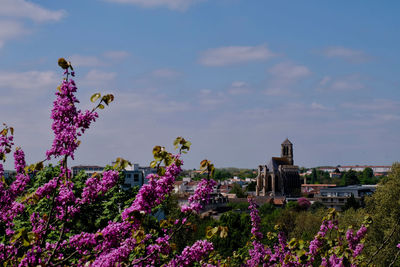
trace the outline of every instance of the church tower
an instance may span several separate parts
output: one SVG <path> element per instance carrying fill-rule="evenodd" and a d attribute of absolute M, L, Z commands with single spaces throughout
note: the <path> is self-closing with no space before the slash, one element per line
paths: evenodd
<path fill-rule="evenodd" d="M 286 137 L 286 139 L 281 145 L 281 157 L 284 158 L 288 159 L 288 160 L 291 166 L 292 165 L 294 164 L 293 155 L 293 145 Z"/>

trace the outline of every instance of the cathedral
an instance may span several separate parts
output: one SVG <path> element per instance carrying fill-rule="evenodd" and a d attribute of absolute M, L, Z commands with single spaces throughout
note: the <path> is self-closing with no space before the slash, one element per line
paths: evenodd
<path fill-rule="evenodd" d="M 301 189 L 301 183 L 298 166 L 294 166 L 293 153 L 293 145 L 287 138 L 281 145 L 281 157 L 272 157 L 267 165 L 259 165 L 258 170 L 256 193 L 257 196 L 268 196 L 273 197 L 278 196 L 295 197 L 300 195 Z"/>

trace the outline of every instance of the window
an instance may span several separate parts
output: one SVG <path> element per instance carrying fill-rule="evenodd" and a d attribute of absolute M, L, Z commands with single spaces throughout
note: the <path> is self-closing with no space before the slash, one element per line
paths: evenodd
<path fill-rule="evenodd" d="M 126 178 L 131 178 L 131 174 L 126 174 Z"/>
<path fill-rule="evenodd" d="M 139 174 L 134 174 L 134 182 L 139 182 Z"/>

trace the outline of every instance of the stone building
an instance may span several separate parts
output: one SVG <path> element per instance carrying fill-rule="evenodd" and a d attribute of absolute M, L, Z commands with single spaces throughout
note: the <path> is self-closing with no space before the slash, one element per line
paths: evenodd
<path fill-rule="evenodd" d="M 282 196 L 293 197 L 300 196 L 301 192 L 301 180 L 299 174 L 299 167 L 294 165 L 293 154 L 293 145 L 287 138 L 281 145 L 281 157 L 272 157 L 268 164 L 264 165 L 259 165 L 258 170 L 256 193 L 257 196 L 269 196 L 273 197 L 278 196 Z"/>

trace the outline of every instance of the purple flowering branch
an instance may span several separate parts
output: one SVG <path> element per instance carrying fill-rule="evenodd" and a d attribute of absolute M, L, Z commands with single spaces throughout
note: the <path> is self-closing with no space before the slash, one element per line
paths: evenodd
<path fill-rule="evenodd" d="M 214 250 L 213 244 L 210 242 L 206 240 L 198 240 L 191 246 L 189 246 L 185 247 L 181 254 L 177 256 L 170 261 L 167 266 L 170 267 L 191 266 L 194 262 L 199 262 L 207 255 L 212 251 Z"/>

